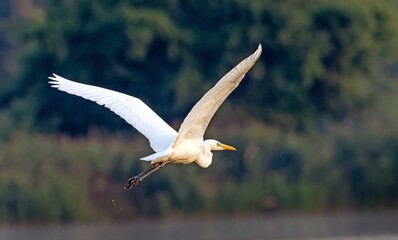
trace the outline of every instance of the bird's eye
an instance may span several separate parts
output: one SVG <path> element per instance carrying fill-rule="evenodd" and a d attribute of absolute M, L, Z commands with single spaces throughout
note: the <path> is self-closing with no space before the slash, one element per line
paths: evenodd
<path fill-rule="evenodd" d="M 220 144 L 221 143 L 216 143 L 216 147 L 217 145 L 219 148 Z"/>

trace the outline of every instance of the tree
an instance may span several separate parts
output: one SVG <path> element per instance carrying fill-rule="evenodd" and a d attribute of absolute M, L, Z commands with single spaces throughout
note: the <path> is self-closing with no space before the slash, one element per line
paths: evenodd
<path fill-rule="evenodd" d="M 263 30 L 257 29 L 264 37 L 267 66 L 267 72 L 266 81 L 257 81 L 253 83 L 249 91 L 248 105 L 253 107 L 261 118 L 292 127 L 305 127 L 306 123 L 323 116 L 336 119 L 341 119 L 352 113 L 370 107 L 376 92 L 380 92 L 380 81 L 371 75 L 375 61 L 379 61 L 382 55 L 389 51 L 394 51 L 397 34 L 393 23 L 397 21 L 396 9 L 391 5 L 366 1 L 292 1 L 288 4 L 284 1 L 274 1 L 260 10 L 251 2 L 247 5 L 258 11 L 257 18 L 250 25 L 263 25 Z"/>
<path fill-rule="evenodd" d="M 111 113 L 80 99 L 66 96 L 50 89 L 44 80 L 53 72 L 78 81 L 114 89 L 141 98 L 168 121 L 183 118 L 193 105 L 207 89 L 259 43 L 263 43 L 264 51 L 262 58 L 247 78 L 232 96 L 232 99 L 242 97 L 233 104 L 254 113 L 254 117 L 290 129 L 304 129 L 306 124 L 323 117 L 342 119 L 351 113 L 365 109 L 370 106 L 381 82 L 369 75 L 375 63 L 385 53 L 391 50 L 396 37 L 395 25 L 397 18 L 396 10 L 389 1 L 384 4 L 367 1 L 276 1 L 223 1 L 198 3 L 194 1 L 155 1 L 147 2 L 125 1 L 82 1 L 49 0 L 45 7 L 45 15 L 40 19 L 33 21 L 25 38 L 30 44 L 31 53 L 25 54 L 25 66 L 14 89 L 15 95 L 30 103 L 35 102 L 33 113 L 36 126 L 42 129 L 64 131 L 72 133 L 85 133 L 91 126 L 115 129 L 128 129 L 122 120 L 114 117 Z"/>

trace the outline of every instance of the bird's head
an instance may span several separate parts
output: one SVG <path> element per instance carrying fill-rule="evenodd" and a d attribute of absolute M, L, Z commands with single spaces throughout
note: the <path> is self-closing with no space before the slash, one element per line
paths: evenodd
<path fill-rule="evenodd" d="M 207 139 L 209 140 L 205 140 L 205 144 L 207 144 L 210 148 L 210 150 L 230 150 L 234 151 L 237 149 L 233 147 L 219 142 L 219 141 L 212 139 Z"/>

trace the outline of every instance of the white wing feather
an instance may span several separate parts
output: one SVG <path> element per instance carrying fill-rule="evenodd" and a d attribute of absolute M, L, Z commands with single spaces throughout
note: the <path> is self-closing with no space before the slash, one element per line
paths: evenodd
<path fill-rule="evenodd" d="M 148 139 L 153 150 L 157 152 L 166 150 L 174 141 L 178 133 L 159 117 L 155 112 L 139 99 L 125 94 L 103 88 L 71 81 L 53 73 L 54 77 L 49 77 L 51 86 L 59 90 L 88 99 L 106 107 L 121 117 L 135 128 Z"/>
<path fill-rule="evenodd" d="M 182 139 L 189 139 L 202 138 L 209 123 L 217 110 L 224 101 L 239 84 L 246 74 L 256 62 L 259 58 L 262 52 L 261 43 L 254 53 L 242 61 L 217 82 L 217 84 L 204 95 L 195 105 L 184 120 L 178 132 L 177 138 L 174 144 L 178 144 Z"/>

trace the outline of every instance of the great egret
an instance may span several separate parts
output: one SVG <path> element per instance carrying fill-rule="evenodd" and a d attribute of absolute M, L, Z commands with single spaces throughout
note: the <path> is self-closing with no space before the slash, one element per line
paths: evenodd
<path fill-rule="evenodd" d="M 132 187 L 137 185 L 146 177 L 166 165 L 171 163 L 188 164 L 194 162 L 202 168 L 207 168 L 212 162 L 212 151 L 217 150 L 237 150 L 233 147 L 219 142 L 213 139 L 204 140 L 204 133 L 211 119 L 221 104 L 227 97 L 238 85 L 245 75 L 260 57 L 262 50 L 261 43 L 255 52 L 241 62 L 220 79 L 217 84 L 204 95 L 195 105 L 184 120 L 178 132 L 177 132 L 165 122 L 151 109 L 139 99 L 122 93 L 94 86 L 73 82 L 55 74 L 49 78 L 51 86 L 59 90 L 88 99 L 106 107 L 121 117 L 135 128 L 149 140 L 151 146 L 155 153 L 146 157 L 141 158 L 140 160 L 151 161 L 150 167 L 143 172 L 129 179 L 123 188 L 127 191 Z"/>

